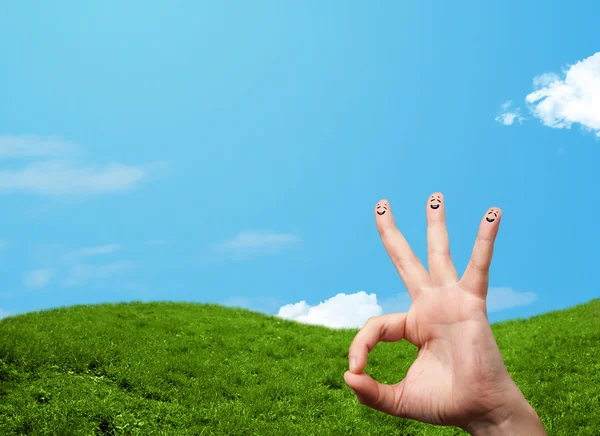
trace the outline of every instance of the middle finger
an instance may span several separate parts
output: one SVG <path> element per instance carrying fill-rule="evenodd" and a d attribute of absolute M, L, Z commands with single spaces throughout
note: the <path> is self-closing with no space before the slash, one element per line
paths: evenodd
<path fill-rule="evenodd" d="M 458 280 L 458 274 L 453 264 L 450 254 L 448 230 L 446 226 L 445 203 L 443 193 L 437 192 L 428 197 L 426 214 L 428 225 L 427 231 L 428 249 L 428 264 L 432 282 L 438 285 L 443 285 L 447 283 L 456 283 Z"/>

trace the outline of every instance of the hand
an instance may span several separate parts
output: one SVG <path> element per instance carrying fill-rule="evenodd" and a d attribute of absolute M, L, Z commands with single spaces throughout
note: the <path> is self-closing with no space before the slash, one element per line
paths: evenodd
<path fill-rule="evenodd" d="M 413 252 L 402 234 L 395 225 L 389 202 L 382 199 L 375 207 L 376 224 L 385 248 L 402 279 L 413 302 L 408 312 L 385 315 L 369 319 L 353 340 L 349 352 L 350 371 L 345 373 L 344 378 L 361 403 L 388 414 L 433 424 L 458 426 L 475 433 L 478 428 L 486 427 L 488 435 L 492 425 L 506 427 L 513 421 L 538 420 L 532 428 L 539 431 L 530 434 L 546 434 L 539 419 L 509 375 L 494 338 L 486 313 L 486 298 L 488 287 L 488 273 L 502 212 L 497 206 L 489 209 L 482 219 L 470 261 L 460 280 L 450 256 L 448 232 L 446 228 L 444 199 L 442 193 L 434 193 L 426 202 L 429 273 Z M 380 384 L 363 372 L 368 354 L 379 341 L 393 342 L 405 339 L 419 348 L 418 355 L 404 379 L 395 385 Z"/>

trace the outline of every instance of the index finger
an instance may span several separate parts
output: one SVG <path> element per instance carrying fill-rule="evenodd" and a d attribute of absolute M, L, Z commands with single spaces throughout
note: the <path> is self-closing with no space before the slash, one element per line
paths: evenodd
<path fill-rule="evenodd" d="M 393 214 L 389 203 L 386 199 L 382 199 L 377 204 L 374 211 L 377 228 L 382 240 L 384 247 L 402 279 L 410 296 L 413 301 L 420 292 L 421 288 L 430 284 L 430 279 L 429 274 L 412 250 L 404 236 L 396 226 Z"/>
<path fill-rule="evenodd" d="M 368 353 L 381 341 L 386 342 L 395 342 L 404 339 L 405 327 L 407 312 L 383 315 L 370 318 L 356 335 L 349 348 L 349 363 L 350 371 L 357 374 L 361 373 L 366 365 Z"/>

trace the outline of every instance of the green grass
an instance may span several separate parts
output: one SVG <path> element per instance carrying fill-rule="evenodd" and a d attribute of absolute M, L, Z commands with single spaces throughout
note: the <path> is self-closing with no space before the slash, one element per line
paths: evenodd
<path fill-rule="evenodd" d="M 61 308 L 10 317 L 0 321 L 0 434 L 65 435 L 343 435 L 441 435 L 466 434 L 457 428 L 433 426 L 389 416 L 360 405 L 342 378 L 347 368 L 347 349 L 358 330 L 331 330 L 324 327 L 305 325 L 241 309 L 234 309 L 215 305 L 163 302 L 147 303 L 137 302 Z M 492 327 L 509 372 L 540 416 L 550 435 L 600 435 L 600 298 L 583 305 L 522 320 L 499 323 Z M 406 342 L 379 344 L 370 356 L 366 371 L 381 382 L 395 383 L 403 378 L 416 355 L 416 347 Z"/>

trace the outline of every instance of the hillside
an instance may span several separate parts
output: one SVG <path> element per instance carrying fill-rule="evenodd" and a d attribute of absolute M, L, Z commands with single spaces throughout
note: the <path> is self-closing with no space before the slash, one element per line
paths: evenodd
<path fill-rule="evenodd" d="M 346 370 L 348 347 L 358 330 L 331 330 L 324 327 L 305 325 L 254 312 L 215 305 L 165 302 L 135 302 L 61 308 L 11 317 L 0 320 L 0 434 L 65 435 L 115 434 L 207 435 L 439 435 L 466 434 L 455 428 L 441 428 L 388 416 L 360 405 L 342 378 Z M 600 298 L 586 304 L 522 320 L 493 324 L 492 328 L 510 373 L 540 416 L 550 435 L 600 435 Z M 397 383 L 406 373 L 418 350 L 406 341 L 393 344 L 380 343 L 371 354 L 366 371 L 381 382 Z"/>

